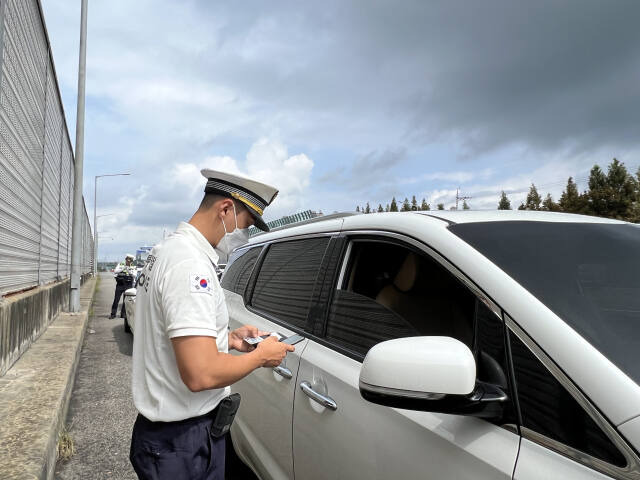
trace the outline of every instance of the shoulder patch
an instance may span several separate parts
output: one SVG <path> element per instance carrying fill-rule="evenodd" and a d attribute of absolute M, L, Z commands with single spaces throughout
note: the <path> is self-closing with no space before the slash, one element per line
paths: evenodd
<path fill-rule="evenodd" d="M 204 274 L 198 274 L 190 273 L 190 293 L 205 293 L 212 294 L 212 279 L 210 275 Z"/>

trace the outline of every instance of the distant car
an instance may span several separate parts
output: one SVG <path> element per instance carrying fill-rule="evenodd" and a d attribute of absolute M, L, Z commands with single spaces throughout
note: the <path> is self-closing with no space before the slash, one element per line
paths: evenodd
<path fill-rule="evenodd" d="M 125 291 L 123 299 L 125 309 L 124 328 L 125 332 L 130 333 L 134 333 L 135 319 L 135 301 L 137 292 L 136 288 L 130 288 Z"/>
<path fill-rule="evenodd" d="M 258 370 L 231 386 L 243 399 L 231 431 L 235 452 L 262 480 L 381 479 L 640 479 L 640 226 L 619 221 L 550 212 L 453 212 L 376 213 L 317 221 L 252 237 L 249 244 L 233 252 L 222 279 L 232 329 L 247 323 L 265 331 L 304 337 L 278 368 Z"/>

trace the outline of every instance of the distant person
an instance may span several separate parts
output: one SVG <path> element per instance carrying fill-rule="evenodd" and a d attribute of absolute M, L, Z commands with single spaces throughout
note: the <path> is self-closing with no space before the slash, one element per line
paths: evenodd
<path fill-rule="evenodd" d="M 268 231 L 261 214 L 278 193 L 275 188 L 248 178 L 211 170 L 202 170 L 207 180 L 204 198 L 189 222 L 181 222 L 174 234 L 153 248 L 137 281 L 136 318 L 132 365 L 132 389 L 134 403 L 139 413 L 133 428 L 129 459 L 140 479 L 157 479 L 224 480 L 225 440 L 239 402 L 239 395 L 230 395 L 230 386 L 258 368 L 278 366 L 293 347 L 270 337 L 254 347 L 243 339 L 267 334 L 250 325 L 229 332 L 229 317 L 223 291 L 216 275 L 217 263 L 226 262 L 231 252 L 248 241 L 250 225 Z M 246 353 L 242 355 L 229 355 L 231 349 Z"/>
<path fill-rule="evenodd" d="M 120 262 L 114 270 L 114 274 L 116 281 L 116 286 L 114 300 L 112 305 L 110 319 L 112 319 L 116 317 L 117 308 L 122 294 L 128 289 L 133 287 L 133 284 L 136 277 L 137 269 L 136 265 L 134 263 L 135 257 L 131 254 L 127 254 L 125 258 L 125 262 Z M 125 318 L 125 308 L 124 301 L 121 310 L 121 317 Z"/>

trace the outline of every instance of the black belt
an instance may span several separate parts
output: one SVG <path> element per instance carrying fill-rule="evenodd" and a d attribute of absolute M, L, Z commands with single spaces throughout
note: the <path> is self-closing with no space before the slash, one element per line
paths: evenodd
<path fill-rule="evenodd" d="M 152 421 L 148 419 L 143 415 L 139 413 L 138 415 L 138 419 L 140 422 L 150 426 L 155 425 L 153 426 L 161 427 L 175 425 L 186 425 L 195 424 L 199 423 L 203 421 L 210 421 L 214 418 L 218 410 L 218 405 L 214 409 L 202 415 L 181 420 L 173 421 Z"/>

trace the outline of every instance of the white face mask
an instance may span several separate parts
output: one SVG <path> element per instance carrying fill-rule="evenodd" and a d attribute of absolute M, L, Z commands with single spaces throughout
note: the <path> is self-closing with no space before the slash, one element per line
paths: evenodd
<path fill-rule="evenodd" d="M 226 263 L 230 254 L 234 249 L 247 243 L 249 239 L 249 228 L 241 229 L 237 227 L 237 216 L 234 204 L 234 217 L 236 226 L 233 231 L 229 233 L 227 230 L 223 219 L 221 218 L 225 234 L 215 247 L 215 249 L 219 256 L 219 263 Z"/>

